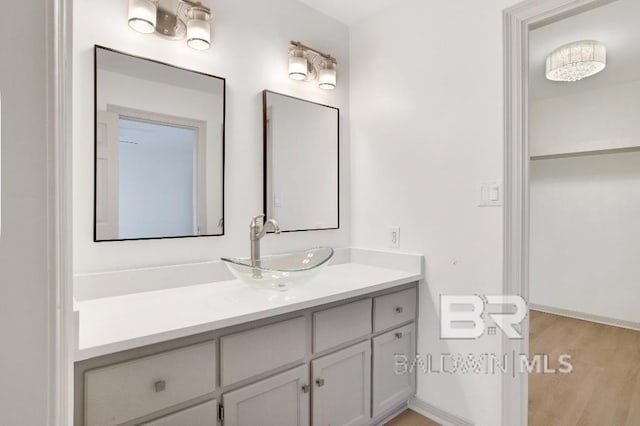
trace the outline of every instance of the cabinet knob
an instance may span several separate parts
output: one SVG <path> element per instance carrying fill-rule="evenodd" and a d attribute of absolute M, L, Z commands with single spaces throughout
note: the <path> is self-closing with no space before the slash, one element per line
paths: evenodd
<path fill-rule="evenodd" d="M 402 313 L 403 311 L 403 307 L 396 307 L 395 310 L 396 313 Z"/>
<path fill-rule="evenodd" d="M 303 385 L 301 388 L 303 392 L 304 393 L 308 393 L 310 390 L 310 386 L 308 385 Z"/>
<path fill-rule="evenodd" d="M 320 387 L 324 386 L 325 382 L 326 381 L 322 378 L 317 378 L 315 382 L 318 387 Z"/>
<path fill-rule="evenodd" d="M 155 392 L 161 392 L 165 390 L 166 388 L 166 383 L 164 380 L 160 380 L 156 382 L 155 381 L 154 386 Z"/>
<path fill-rule="evenodd" d="M 397 332 L 396 331 L 395 336 L 397 339 L 401 339 L 403 337 L 403 333 L 401 332 Z"/>

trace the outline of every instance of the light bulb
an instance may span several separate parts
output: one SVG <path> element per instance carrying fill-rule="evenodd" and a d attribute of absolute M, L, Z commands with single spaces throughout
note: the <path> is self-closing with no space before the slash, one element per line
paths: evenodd
<path fill-rule="evenodd" d="M 190 18 L 187 24 L 187 42 L 188 46 L 196 50 L 205 50 L 209 48 L 211 43 L 211 34 L 210 15 L 204 10 L 193 8 L 190 12 Z"/>
<path fill-rule="evenodd" d="M 157 9 L 156 4 L 153 0 L 129 0 L 129 16 L 128 23 L 131 28 L 138 32 L 147 34 L 155 31 Z"/>
<path fill-rule="evenodd" d="M 333 61 L 325 60 L 321 62 L 321 67 L 318 74 L 319 87 L 322 89 L 329 90 L 335 89 L 336 85 L 337 74 L 336 69 L 336 65 Z"/>
<path fill-rule="evenodd" d="M 289 59 L 289 77 L 294 80 L 299 80 L 297 81 L 305 80 L 307 76 L 308 68 L 307 60 L 304 56 L 304 50 L 297 48 L 291 52 Z"/>

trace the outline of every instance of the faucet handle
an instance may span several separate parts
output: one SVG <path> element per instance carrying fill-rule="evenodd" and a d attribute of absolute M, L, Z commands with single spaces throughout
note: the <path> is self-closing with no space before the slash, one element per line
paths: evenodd
<path fill-rule="evenodd" d="M 262 219 L 263 223 L 264 222 L 265 214 L 260 214 L 253 217 L 251 222 L 250 227 L 259 226 L 258 219 Z"/>

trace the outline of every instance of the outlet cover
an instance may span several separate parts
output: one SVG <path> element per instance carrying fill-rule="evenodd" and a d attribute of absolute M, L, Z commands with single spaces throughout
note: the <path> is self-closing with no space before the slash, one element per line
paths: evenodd
<path fill-rule="evenodd" d="M 393 226 L 389 227 L 389 247 L 394 248 L 399 248 L 400 244 L 400 227 L 398 226 Z"/>

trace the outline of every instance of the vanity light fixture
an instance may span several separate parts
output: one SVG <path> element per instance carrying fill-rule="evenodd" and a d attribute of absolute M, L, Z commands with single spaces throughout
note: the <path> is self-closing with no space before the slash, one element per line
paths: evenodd
<path fill-rule="evenodd" d="M 289 77 L 294 80 L 301 81 L 314 81 L 317 77 L 319 87 L 326 90 L 330 90 L 336 88 L 337 74 L 337 60 L 330 55 L 326 54 L 295 41 L 291 41 L 289 51 Z"/>
<path fill-rule="evenodd" d="M 129 27 L 141 33 L 154 33 L 171 40 L 181 40 L 186 38 L 187 44 L 195 50 L 205 50 L 209 48 L 211 43 L 211 20 L 212 14 L 210 9 L 201 3 L 190 0 L 129 0 Z"/>
<path fill-rule="evenodd" d="M 574 82 L 593 75 L 603 70 L 606 66 L 606 47 L 600 42 L 592 40 L 583 40 L 563 45 L 556 49 L 547 56 L 545 70 L 546 78 L 553 81 Z"/>

